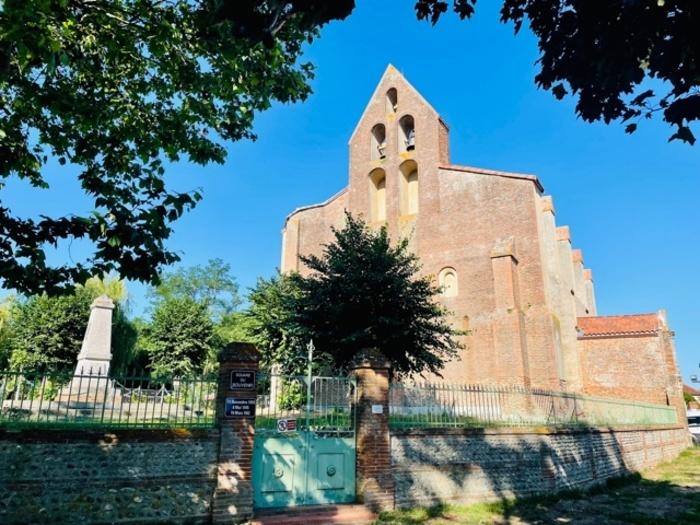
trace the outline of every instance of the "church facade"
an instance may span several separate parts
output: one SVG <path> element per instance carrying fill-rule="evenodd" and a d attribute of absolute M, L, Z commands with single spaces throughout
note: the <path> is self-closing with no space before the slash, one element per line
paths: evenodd
<path fill-rule="evenodd" d="M 332 240 L 331 226 L 343 227 L 345 210 L 363 217 L 374 228 L 385 224 L 392 238 L 408 237 L 410 247 L 419 257 L 425 273 L 433 276 L 443 288 L 441 300 L 451 313 L 453 325 L 467 331 L 460 359 L 446 365 L 443 380 L 458 383 L 488 383 L 570 391 L 675 405 L 682 398 L 673 342 L 664 313 L 598 317 L 592 271 L 585 267 L 582 251 L 574 247 L 569 227 L 557 225 L 554 203 L 536 176 L 456 165 L 450 163 L 448 127 L 439 115 L 393 66 L 387 68 L 349 141 L 349 186 L 323 203 L 298 208 L 287 217 L 283 230 L 281 271 L 307 272 L 298 256 L 321 253 L 322 245 Z"/>

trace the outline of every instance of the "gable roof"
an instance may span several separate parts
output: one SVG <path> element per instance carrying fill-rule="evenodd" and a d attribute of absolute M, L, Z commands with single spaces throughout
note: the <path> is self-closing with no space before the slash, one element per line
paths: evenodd
<path fill-rule="evenodd" d="M 649 313 L 647 314 L 604 316 L 577 317 L 577 326 L 580 338 L 626 335 L 655 335 L 662 326 L 658 313 Z"/>
<path fill-rule="evenodd" d="M 292 216 L 300 212 L 316 208 L 324 207 L 341 196 L 348 191 L 348 187 L 345 187 L 333 195 L 329 198 L 322 202 L 304 206 L 298 207 L 286 216 L 284 223 L 284 228 Z"/>
<path fill-rule="evenodd" d="M 386 77 L 393 73 L 411 90 L 416 94 L 425 105 L 428 108 L 442 121 L 437 111 L 433 107 L 422 95 L 405 77 L 398 69 L 391 64 L 388 65 L 381 77 L 367 103 L 348 141 L 349 144 L 356 134 L 373 100 L 377 95 L 380 87 L 383 83 Z"/>

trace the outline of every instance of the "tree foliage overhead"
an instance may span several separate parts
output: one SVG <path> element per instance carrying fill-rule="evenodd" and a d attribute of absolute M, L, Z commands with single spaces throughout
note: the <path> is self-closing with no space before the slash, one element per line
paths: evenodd
<path fill-rule="evenodd" d="M 37 188 L 47 188 L 46 165 L 53 157 L 62 165 L 75 165 L 82 190 L 92 199 L 93 211 L 82 215 L 23 217 L 14 214 L 7 203 L 0 203 L 0 278 L 3 286 L 27 293 L 72 291 L 73 283 L 83 282 L 92 275 L 117 271 L 121 277 L 155 283 L 160 268 L 179 259 L 164 243 L 171 233 L 171 224 L 201 199 L 199 191 L 178 192 L 166 187 L 164 163 L 185 160 L 199 164 L 222 163 L 226 156 L 223 143 L 252 137 L 253 114 L 269 107 L 272 101 L 291 102 L 306 99 L 313 67 L 297 63 L 304 43 L 312 40 L 321 24 L 350 12 L 355 2 L 216 0 L 4 0 L 0 6 L 0 189 L 7 178 L 17 177 Z M 51 266 L 46 259 L 46 247 L 71 239 L 85 239 L 94 244 L 94 254 L 85 262 Z"/>
<path fill-rule="evenodd" d="M 324 247 L 322 256 L 301 257 L 311 273 L 307 276 L 294 274 L 260 282 L 250 297 L 254 325 L 251 331 L 270 344 L 260 346 L 264 353 L 269 353 L 271 361 L 287 366 L 305 357 L 305 346 L 311 339 L 322 354 L 330 356 L 336 368 L 343 368 L 359 353 L 368 349 L 377 349 L 392 363 L 393 371 L 399 375 L 425 372 L 439 374 L 445 362 L 456 357 L 460 345 L 455 336 L 460 334 L 447 324 L 446 312 L 436 300 L 439 290 L 431 278 L 419 276 L 420 266 L 416 255 L 409 251 L 406 238 L 392 246 L 386 228 L 372 232 L 362 220 L 347 214 L 345 227 L 334 231 L 334 241 Z"/>
<path fill-rule="evenodd" d="M 540 69 L 535 78 L 537 84 L 561 99 L 569 93 L 577 97 L 576 111 L 586 121 L 602 120 L 607 123 L 618 120 L 628 123 L 625 129 L 629 133 L 634 133 L 640 120 L 660 114 L 675 130 L 669 140 L 678 139 L 694 145 L 695 138 L 689 124 L 700 120 L 700 3 L 694 0 L 504 0 L 501 10 L 501 21 L 514 23 L 516 33 L 527 23 L 537 38 L 540 54 L 538 62 Z M 430 20 L 434 25 L 450 6 L 463 19 L 473 16 L 476 0 L 416 0 L 418 18 Z M 650 80 L 656 81 L 650 90 Z"/>
<path fill-rule="evenodd" d="M 18 178 L 40 189 L 47 189 L 46 165 L 53 160 L 77 170 L 80 186 L 92 201 L 91 210 L 79 215 L 22 217 L 12 211 L 10 202 L 0 202 L 0 284 L 26 294 L 68 292 L 92 275 L 116 271 L 121 277 L 156 283 L 162 267 L 179 259 L 166 245 L 174 222 L 201 200 L 200 191 L 177 191 L 165 184 L 165 163 L 184 160 L 202 165 L 226 160 L 225 142 L 252 137 L 253 116 L 275 101 L 290 102 L 306 99 L 313 66 L 299 63 L 303 44 L 312 40 L 323 23 L 347 17 L 354 8 L 354 0 L 4 0 L 0 5 L 0 190 L 9 178 Z M 627 132 L 634 132 L 640 120 L 658 114 L 676 130 L 670 138 L 695 143 L 690 125 L 700 119 L 699 26 L 700 3 L 690 0 L 503 0 L 501 20 L 513 23 L 518 32 L 526 22 L 538 38 L 540 53 L 537 83 L 560 99 L 570 93 L 577 97 L 576 111 L 584 120 L 625 121 Z M 451 7 L 462 19 L 472 17 L 477 0 L 415 0 L 417 17 L 436 23 Z M 53 265 L 47 262 L 47 249 L 75 239 L 87 240 L 95 249 L 86 261 Z"/>

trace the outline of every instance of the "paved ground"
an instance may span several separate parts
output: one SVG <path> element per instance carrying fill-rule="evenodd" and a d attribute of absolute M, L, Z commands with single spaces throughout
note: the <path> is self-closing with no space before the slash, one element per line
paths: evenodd
<path fill-rule="evenodd" d="M 614 481 L 607 486 L 585 493 L 570 493 L 556 497 L 466 506 L 446 506 L 382 514 L 376 525 L 560 525 L 564 524 L 589 525 L 700 525 L 700 447 L 695 447 L 686 451 L 675 461 L 661 466 L 640 476 Z"/>
<path fill-rule="evenodd" d="M 361 505 L 344 505 L 332 506 L 332 505 L 300 507 L 295 509 L 273 510 L 259 512 L 249 525 L 370 525 L 378 516 Z"/>

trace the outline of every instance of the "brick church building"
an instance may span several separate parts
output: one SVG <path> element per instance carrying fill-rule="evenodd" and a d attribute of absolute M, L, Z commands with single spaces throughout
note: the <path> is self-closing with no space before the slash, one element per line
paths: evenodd
<path fill-rule="evenodd" d="M 387 225 L 391 238 L 408 237 L 410 246 L 420 258 L 424 272 L 435 277 L 443 288 L 441 300 L 453 314 L 453 324 L 468 331 L 460 360 L 449 363 L 443 373 L 445 381 L 464 383 L 492 383 L 571 391 L 657 403 L 677 403 L 682 396 L 671 332 L 663 312 L 635 315 L 597 316 L 592 270 L 586 268 L 581 250 L 573 247 L 569 226 L 557 226 L 554 203 L 536 176 L 451 164 L 449 152 L 449 129 L 438 113 L 392 65 L 388 67 L 349 140 L 349 182 L 347 187 L 323 203 L 301 207 L 288 216 L 283 231 L 281 271 L 306 271 L 298 256 L 319 253 L 323 244 L 332 241 L 331 226 L 343 227 L 345 209 L 366 219 L 372 226 Z"/>

